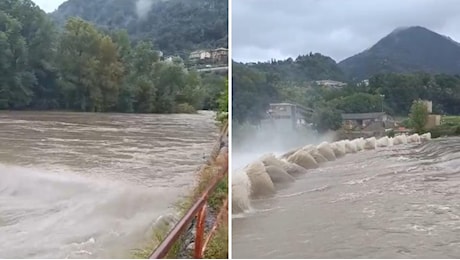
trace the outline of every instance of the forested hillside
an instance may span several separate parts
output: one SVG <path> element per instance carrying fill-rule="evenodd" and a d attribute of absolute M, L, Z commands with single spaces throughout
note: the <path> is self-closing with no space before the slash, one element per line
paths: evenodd
<path fill-rule="evenodd" d="M 233 62 L 233 94 L 233 100 L 232 104 L 233 110 L 233 119 L 237 122 L 243 122 L 247 120 L 259 120 L 270 102 L 283 101 L 289 101 L 309 106 L 313 106 L 319 96 L 307 91 L 312 85 L 312 81 L 328 79 L 337 80 L 346 80 L 345 76 L 333 59 L 324 55 L 309 53 L 311 54 L 298 56 L 295 60 L 291 58 L 279 61 L 275 60 L 268 62 L 263 62 L 246 64 Z"/>
<path fill-rule="evenodd" d="M 140 41 L 132 43 L 127 33 L 122 31 L 111 31 L 109 35 L 98 29 L 92 24 L 78 18 L 70 18 L 62 29 L 58 30 L 47 15 L 30 0 L 5 0 L 0 2 L 0 109 L 60 109 L 78 111 L 107 111 L 151 113 L 190 112 L 203 108 L 217 108 L 217 101 L 225 88 L 225 78 L 203 78 L 197 73 L 186 69 L 181 59 L 177 59 L 171 62 L 160 60 L 157 52 L 150 41 Z"/>
<path fill-rule="evenodd" d="M 233 63 L 233 118 L 236 123 L 251 122 L 259 122 L 270 102 L 289 102 L 301 104 L 315 109 L 314 121 L 319 130 L 335 129 L 340 126 L 340 113 L 353 113 L 376 112 L 383 110 L 393 115 L 406 116 L 413 101 L 419 98 L 433 100 L 434 113 L 447 114 L 460 114 L 460 49 L 460 45 L 449 38 L 438 34 L 421 26 L 398 29 L 382 39 L 370 49 L 336 64 L 334 60 L 321 54 L 300 55 L 294 60 L 290 58 L 282 61 L 251 63 Z M 347 87 L 334 89 L 318 86 L 312 81 L 325 79 L 349 82 Z M 368 78 L 368 85 L 360 81 Z"/>
<path fill-rule="evenodd" d="M 337 129 L 341 123 L 340 113 L 355 113 L 378 112 L 382 110 L 392 115 L 406 116 L 409 111 L 412 101 L 420 98 L 433 101 L 433 108 L 435 113 L 456 115 L 460 114 L 460 76 L 456 75 L 421 73 L 403 74 L 391 73 L 374 75 L 369 80 L 369 85 L 362 83 L 350 83 L 345 87 L 337 89 L 326 88 L 318 85 L 277 79 L 271 71 L 248 64 L 233 63 L 233 100 L 232 104 L 233 118 L 236 125 L 247 122 L 256 123 L 262 118 L 270 102 L 289 102 L 311 107 L 315 110 L 313 118 L 316 126 L 320 131 L 331 129 Z"/>
<path fill-rule="evenodd" d="M 192 50 L 207 48 L 228 47 L 228 2 L 220 0 L 104 0 L 69 0 L 64 3 L 54 12 L 50 14 L 53 19 L 59 25 L 63 26 L 69 17 L 79 17 L 94 24 L 99 28 L 113 30 L 126 29 L 132 41 L 148 40 L 153 42 L 155 49 L 161 50 L 167 55 L 180 55 L 184 57 Z"/>

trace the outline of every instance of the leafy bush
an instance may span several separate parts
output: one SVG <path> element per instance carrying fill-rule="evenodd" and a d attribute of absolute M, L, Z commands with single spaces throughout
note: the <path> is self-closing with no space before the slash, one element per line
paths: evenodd
<path fill-rule="evenodd" d="M 420 133 L 423 131 L 428 119 L 428 110 L 425 104 L 419 100 L 417 100 L 413 102 L 413 103 L 410 110 L 410 116 L 409 114 L 410 122 L 411 126 L 414 128 L 415 132 Z"/>
<path fill-rule="evenodd" d="M 389 137 L 394 137 L 395 135 L 395 133 L 393 129 L 391 130 L 387 133 L 388 138 Z"/>
<path fill-rule="evenodd" d="M 176 106 L 176 108 L 175 112 L 178 113 L 196 113 L 196 109 L 194 107 L 187 103 L 181 103 Z"/>

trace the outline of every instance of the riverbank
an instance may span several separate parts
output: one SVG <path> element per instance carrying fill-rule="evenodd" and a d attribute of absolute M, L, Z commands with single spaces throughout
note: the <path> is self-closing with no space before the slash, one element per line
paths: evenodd
<path fill-rule="evenodd" d="M 168 218 L 164 218 L 156 223 L 152 232 L 152 237 L 147 246 L 142 249 L 134 251 L 133 258 L 148 258 L 153 251 L 163 240 L 174 226 L 186 213 L 194 203 L 202 194 L 219 171 L 223 167 L 228 163 L 228 137 L 227 122 L 220 124 L 221 132 L 218 141 L 214 147 L 205 165 L 201 167 L 197 174 L 197 183 L 190 192 L 190 195 L 182 199 L 176 203 L 176 215 Z M 205 234 L 209 234 L 211 230 L 215 229 L 215 233 L 211 238 L 207 247 L 204 253 L 204 258 L 217 259 L 228 258 L 228 207 L 226 203 L 228 196 L 228 178 L 225 178 L 218 183 L 217 187 L 213 193 L 211 193 L 207 203 L 205 223 Z M 173 246 L 166 258 L 177 258 L 184 259 L 193 258 L 192 256 L 195 245 L 196 225 L 196 219 L 194 219 L 182 236 Z"/>

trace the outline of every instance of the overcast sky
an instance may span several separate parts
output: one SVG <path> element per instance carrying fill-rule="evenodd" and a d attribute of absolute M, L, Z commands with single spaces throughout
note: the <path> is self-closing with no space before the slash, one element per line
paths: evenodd
<path fill-rule="evenodd" d="M 34 2 L 43 10 L 46 12 L 51 12 L 57 9 L 59 5 L 66 1 L 67 0 L 31 0 Z M 83 1 L 89 1 L 87 0 L 80 0 Z M 92 0 L 88 0 L 90 1 Z"/>
<path fill-rule="evenodd" d="M 338 62 L 350 56 L 358 53 L 370 47 L 380 39 L 398 27 L 419 25 L 448 36 L 455 40 L 460 42 L 460 2 L 456 0 L 287 0 L 232 0 L 232 58 L 237 61 L 267 61 L 272 58 L 281 59 L 289 57 L 295 58 L 300 54 L 305 54 L 318 52 L 331 57 Z"/>

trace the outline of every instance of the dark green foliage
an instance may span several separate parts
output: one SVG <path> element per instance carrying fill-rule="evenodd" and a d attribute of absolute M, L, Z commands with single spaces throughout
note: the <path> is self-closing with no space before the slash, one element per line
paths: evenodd
<path fill-rule="evenodd" d="M 460 88 L 460 76 L 456 75 L 454 76 L 442 74 L 435 75 L 431 75 L 427 73 L 403 74 L 392 74 L 378 74 L 369 79 L 370 84 L 367 92 L 374 94 L 380 93 L 385 95 L 384 103 L 386 104 L 392 114 L 399 115 L 407 115 L 410 107 L 413 101 L 419 99 L 433 100 L 433 112 L 441 114 L 460 114 Z"/>
<path fill-rule="evenodd" d="M 270 79 L 271 74 L 261 72 L 258 70 L 242 64 L 234 63 L 232 69 L 233 70 L 232 77 L 232 120 L 238 123 L 242 123 L 246 121 L 251 121 L 256 122 L 261 119 L 265 110 L 268 106 L 270 102 L 276 101 L 278 98 L 278 92 L 274 85 L 274 81 Z"/>
<path fill-rule="evenodd" d="M 419 100 L 417 100 L 412 103 L 409 116 L 411 126 L 414 128 L 415 132 L 421 134 L 423 131 L 428 119 L 428 110 L 425 104 Z"/>
<path fill-rule="evenodd" d="M 419 99 L 433 100 L 433 112 L 441 114 L 460 114 L 460 76 L 454 76 L 443 74 L 431 75 L 427 73 L 399 74 L 394 73 L 384 74 L 378 74 L 370 78 L 368 86 L 361 84 L 350 84 L 346 87 L 339 89 L 328 89 L 309 83 L 280 80 L 272 73 L 263 70 L 254 65 L 234 63 L 233 74 L 233 111 L 234 119 L 239 122 L 250 121 L 257 121 L 270 102 L 286 102 L 297 103 L 315 109 L 323 103 L 327 103 L 327 108 L 323 107 L 315 119 L 319 119 L 319 114 L 326 116 L 333 115 L 332 111 L 326 112 L 328 108 L 342 112 L 351 113 L 380 112 L 382 109 L 389 114 L 406 116 L 413 101 Z M 315 121 L 321 130 L 324 122 Z"/>
<path fill-rule="evenodd" d="M 229 100 L 228 93 L 228 81 L 226 81 L 224 87 L 224 88 L 220 94 L 218 100 L 218 107 L 220 112 L 228 112 L 228 98 Z"/>
<path fill-rule="evenodd" d="M 393 138 L 395 136 L 395 132 L 393 129 L 391 130 L 387 133 L 387 136 Z"/>
<path fill-rule="evenodd" d="M 334 104 L 337 109 L 345 113 L 362 113 L 373 112 L 381 110 L 381 104 L 382 100 L 380 96 L 376 95 L 373 95 L 365 93 L 353 93 L 352 95 L 346 96 L 341 97 L 331 100 L 331 103 Z"/>
<path fill-rule="evenodd" d="M 99 30 L 92 24 L 79 18 L 70 18 L 58 34 L 48 16 L 29 0 L 7 0 L 0 3 L 0 109 L 61 109 L 79 111 L 104 112 L 108 111 L 150 113 L 194 112 L 198 109 L 218 109 L 217 99 L 225 84 L 223 76 L 212 81 L 202 80 L 198 72 L 187 70 L 181 59 L 176 59 L 172 62 L 162 61 L 150 41 L 142 41 L 132 44 L 126 31 L 110 31 L 110 36 Z M 203 100 L 208 101 L 205 108 Z"/>
<path fill-rule="evenodd" d="M 460 126 L 457 126 L 455 129 L 454 134 L 456 135 L 460 135 Z"/>
<path fill-rule="evenodd" d="M 55 94 L 56 85 L 55 80 L 56 71 L 53 65 L 53 54 L 55 34 L 52 27 L 45 14 L 30 0 L 19 1 L 15 0 L 6 0 L 0 2 L 0 109 L 22 109 L 32 106 L 39 108 L 44 108 L 56 106 L 57 100 Z"/>
<path fill-rule="evenodd" d="M 315 128 L 320 132 L 324 132 L 328 130 L 336 130 L 340 128 L 342 123 L 341 113 L 335 108 L 333 106 L 329 106 L 324 104 L 324 105 L 319 106 L 316 108 L 312 119 L 315 125 Z"/>
<path fill-rule="evenodd" d="M 180 55 L 185 57 L 190 51 L 203 48 L 228 47 L 228 2 L 219 0 L 171 0 L 167 1 L 159 0 L 93 0 L 89 1 L 75 0 L 68 0 L 50 15 L 57 23 L 63 26 L 69 17 L 76 16 L 93 23 L 104 30 L 113 30 L 126 29 L 132 40 L 136 42 L 140 40 L 152 40 L 156 49 L 163 51 L 167 55 Z M 143 16 L 139 17 L 136 3 L 139 3 L 139 8 Z M 153 4 L 149 8 L 149 2 Z"/>
<path fill-rule="evenodd" d="M 227 78 L 217 74 L 213 73 L 206 73 L 201 75 L 202 84 L 205 91 L 206 91 L 205 96 L 203 100 L 203 109 L 214 109 L 220 106 L 218 101 L 221 96 L 223 91 L 226 91 L 228 98 L 228 85 Z M 227 108 L 228 106 L 228 99 L 227 101 Z"/>
<path fill-rule="evenodd" d="M 285 82 L 295 82 L 299 83 L 304 82 L 308 82 L 314 80 L 323 80 L 328 79 L 342 81 L 346 79 L 344 74 L 332 58 L 317 53 L 313 54 L 311 53 L 308 55 L 300 55 L 294 61 L 291 57 L 285 60 L 273 60 L 269 62 L 261 62 L 254 64 L 250 64 L 253 68 L 270 74 L 274 79 Z"/>
<path fill-rule="evenodd" d="M 430 129 L 430 131 L 432 138 L 437 138 L 445 136 L 459 136 L 460 134 L 460 126 L 454 126 L 444 125 L 440 125 Z"/>

